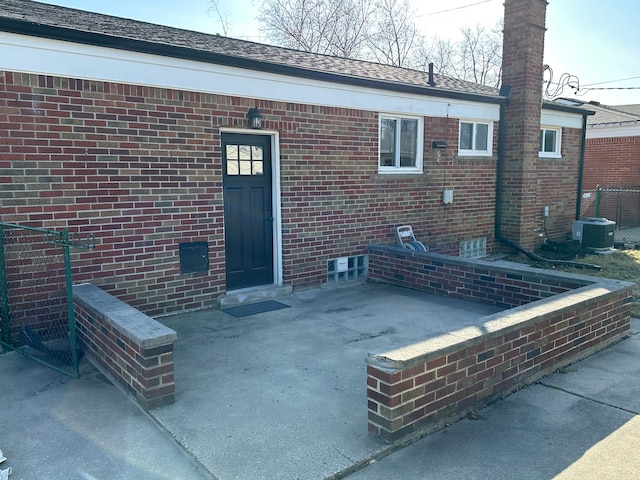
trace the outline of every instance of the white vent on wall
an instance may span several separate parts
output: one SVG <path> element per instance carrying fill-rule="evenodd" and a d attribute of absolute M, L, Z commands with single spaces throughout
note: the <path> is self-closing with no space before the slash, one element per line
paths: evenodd
<path fill-rule="evenodd" d="M 460 242 L 459 256 L 465 258 L 480 258 L 486 256 L 486 238 L 478 238 Z"/>
<path fill-rule="evenodd" d="M 337 282 L 357 279 L 367 277 L 368 269 L 368 255 L 357 255 L 359 256 L 344 257 L 328 260 L 327 269 L 327 282 Z"/>

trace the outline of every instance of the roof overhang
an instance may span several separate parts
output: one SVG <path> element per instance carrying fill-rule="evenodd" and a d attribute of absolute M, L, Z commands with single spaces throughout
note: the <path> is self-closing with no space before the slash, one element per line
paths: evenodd
<path fill-rule="evenodd" d="M 441 89 L 435 87 L 415 85 L 339 74 L 286 65 L 274 62 L 269 62 L 184 47 L 79 30 L 63 27 L 48 25 L 16 19 L 0 18 L 0 31 L 95 46 L 201 62 L 307 79 L 402 93 L 493 104 L 506 104 L 507 98 L 499 95 L 495 96 Z"/>

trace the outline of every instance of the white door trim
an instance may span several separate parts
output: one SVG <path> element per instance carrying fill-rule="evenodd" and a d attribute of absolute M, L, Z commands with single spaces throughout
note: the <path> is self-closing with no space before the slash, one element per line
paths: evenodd
<path fill-rule="evenodd" d="M 273 259 L 274 285 L 283 286 L 282 236 L 281 194 L 280 181 L 280 164 L 279 135 L 278 131 L 235 128 L 228 128 L 222 127 L 219 134 L 228 133 L 268 136 L 271 138 L 272 186 L 273 230 Z"/>

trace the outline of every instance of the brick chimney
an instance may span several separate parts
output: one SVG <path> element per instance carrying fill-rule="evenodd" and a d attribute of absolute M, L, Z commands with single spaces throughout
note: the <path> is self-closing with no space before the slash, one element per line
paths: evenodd
<path fill-rule="evenodd" d="M 511 86 L 508 104 L 505 109 L 503 134 L 503 171 L 502 178 L 497 180 L 502 182 L 501 217 L 501 236 L 527 249 L 532 250 L 539 241 L 536 230 L 540 224 L 540 214 L 537 207 L 536 197 L 538 177 L 536 171 L 538 160 L 542 90 L 545 23 L 547 0 L 505 0 L 503 50 L 503 84 Z"/>

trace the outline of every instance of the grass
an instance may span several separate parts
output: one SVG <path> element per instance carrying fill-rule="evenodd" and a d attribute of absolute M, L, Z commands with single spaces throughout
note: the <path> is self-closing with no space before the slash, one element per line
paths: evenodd
<path fill-rule="evenodd" d="M 633 303 L 631 313 L 631 317 L 640 318 L 640 250 L 619 250 L 612 254 L 602 255 L 591 255 L 584 257 L 576 257 L 569 260 L 579 262 L 597 265 L 601 266 L 601 270 L 588 269 L 573 267 L 565 265 L 554 265 L 550 263 L 544 263 L 536 262 L 528 258 L 521 255 L 517 256 L 510 256 L 508 260 L 524 263 L 537 267 L 572 273 L 591 275 L 633 282 L 637 283 L 633 290 Z"/>

